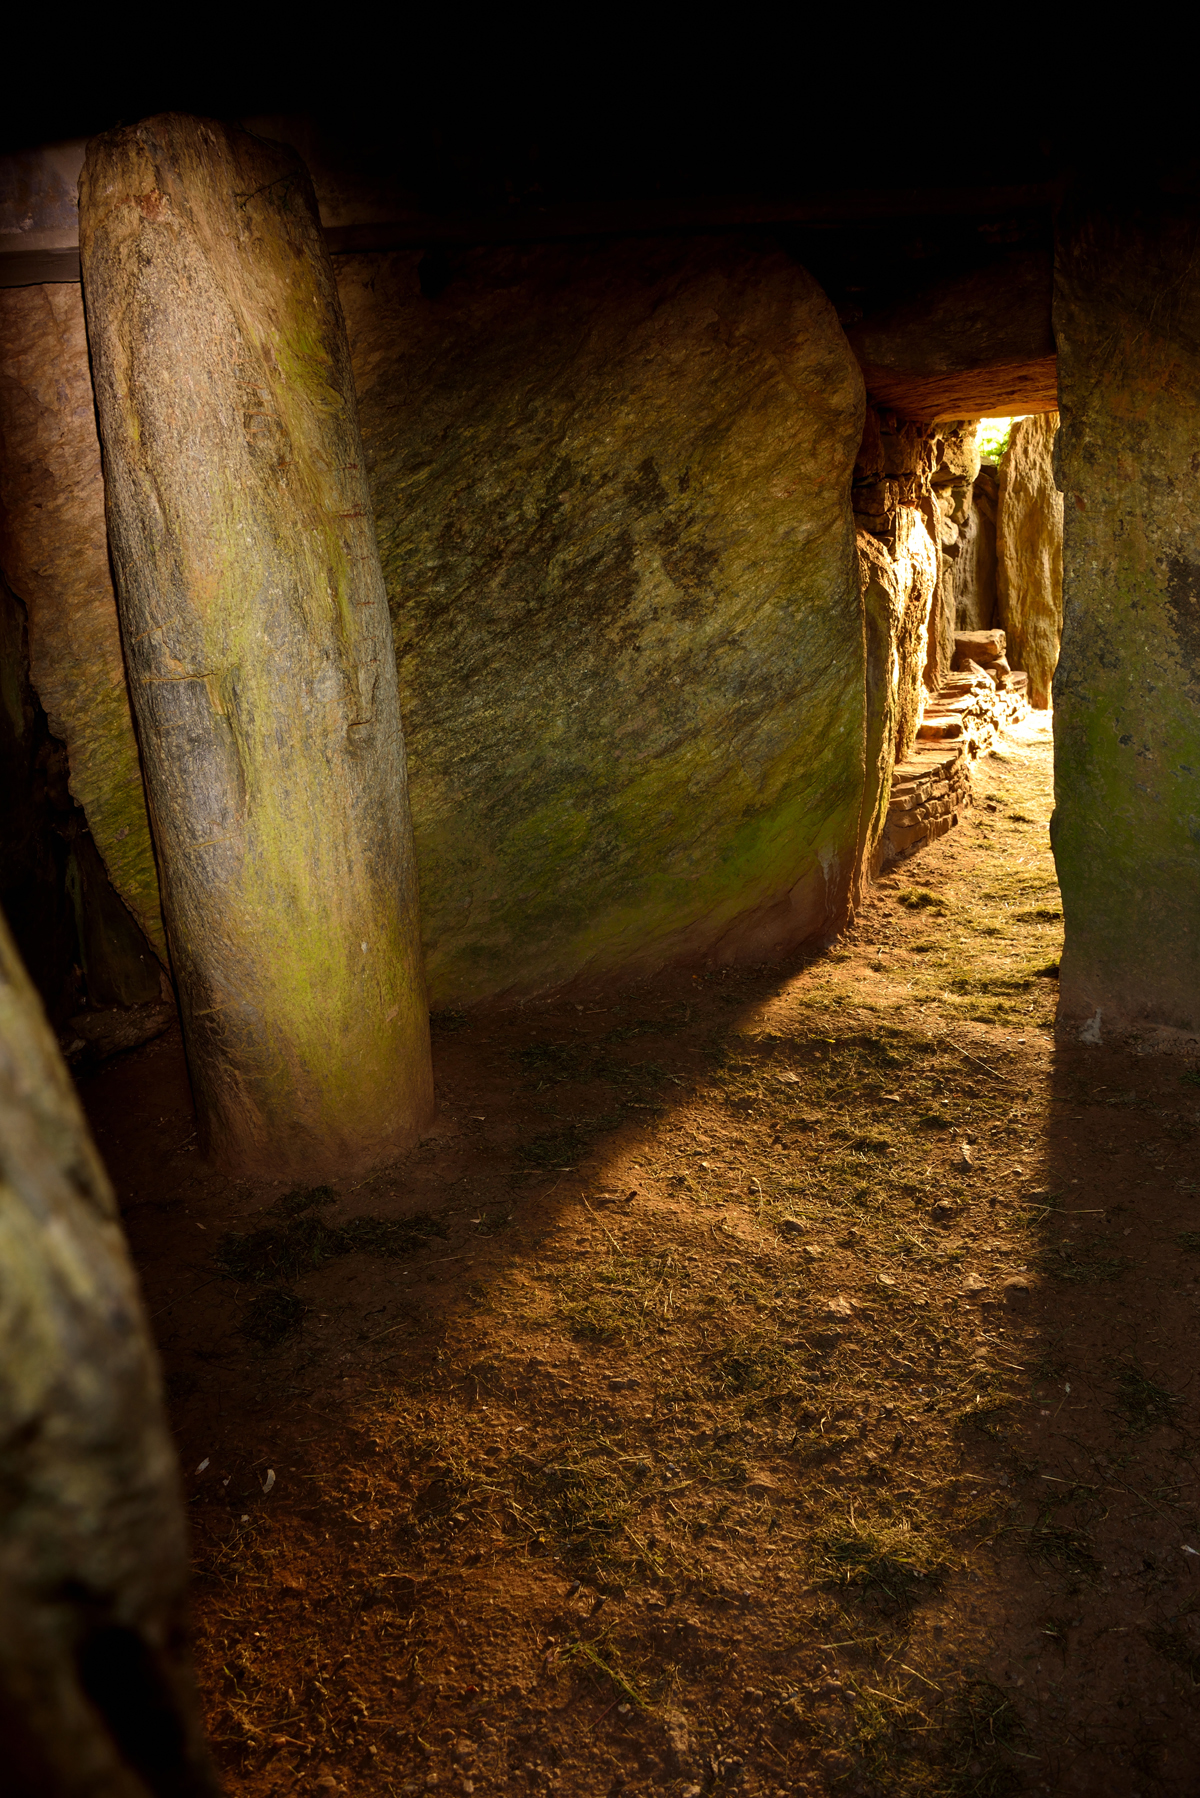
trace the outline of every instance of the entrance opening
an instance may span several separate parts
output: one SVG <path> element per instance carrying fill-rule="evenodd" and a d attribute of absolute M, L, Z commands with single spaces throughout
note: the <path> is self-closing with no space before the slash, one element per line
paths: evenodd
<path fill-rule="evenodd" d="M 1000 415 L 915 425 L 871 405 L 855 475 L 854 502 L 865 582 L 888 588 L 894 645 L 890 695 L 895 723 L 895 756 L 886 824 L 875 855 L 876 870 L 907 856 L 954 826 L 971 797 L 971 767 L 1004 730 L 1047 708 L 1062 627 L 1062 503 L 1052 477 L 1057 414 Z"/>

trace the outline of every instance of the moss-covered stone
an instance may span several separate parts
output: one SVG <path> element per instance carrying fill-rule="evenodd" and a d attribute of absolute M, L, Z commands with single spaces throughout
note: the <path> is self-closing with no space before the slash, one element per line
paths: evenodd
<path fill-rule="evenodd" d="M 429 1039 L 395 667 L 341 312 L 307 174 L 291 152 L 210 121 L 166 115 L 91 141 L 80 185 L 81 258 L 105 470 L 110 540 L 202 1145 L 227 1168 L 275 1175 L 345 1173 L 391 1156 L 412 1142 L 433 1111 Z"/>
<path fill-rule="evenodd" d="M 430 994 L 437 1005 L 653 964 L 668 957 L 761 955 L 836 925 L 844 916 L 858 854 L 865 787 L 864 646 L 848 482 L 862 427 L 862 380 L 831 307 L 811 278 L 775 250 L 739 240 L 717 246 L 649 243 L 464 253 L 436 298 L 423 295 L 417 256 L 343 258 L 339 268 L 400 669 Z"/>
<path fill-rule="evenodd" d="M 1094 1020 L 1088 1040 L 1128 1025 L 1152 1023 L 1195 1030 L 1200 1024 L 1200 466 L 1195 425 L 1200 412 L 1200 286 L 1195 279 L 1195 209 L 1169 206 L 1123 216 L 1076 201 L 1060 220 L 1056 262 L 1055 318 L 1061 403 L 1059 478 L 1064 495 L 1063 639 L 1054 688 L 1056 751 L 1055 851 L 1066 919 L 1060 1002 L 1065 1020 Z"/>

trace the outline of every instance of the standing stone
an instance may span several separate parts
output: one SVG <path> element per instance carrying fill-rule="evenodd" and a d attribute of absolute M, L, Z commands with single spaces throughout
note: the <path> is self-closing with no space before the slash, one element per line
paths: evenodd
<path fill-rule="evenodd" d="M 112 555 L 162 881 L 165 916 L 204 1148 L 226 1168 L 283 1178 L 347 1172 L 381 1161 L 410 1144 L 433 1111 L 428 1031 L 396 675 L 341 312 L 307 174 L 292 151 L 204 120 L 169 114 L 92 140 L 81 180 L 81 258 L 103 451 Z"/>
<path fill-rule="evenodd" d="M 1059 422 L 1058 413 L 1046 413 L 1015 420 L 999 469 L 999 499 L 997 529 L 998 624 L 1006 631 L 1010 665 L 1028 672 L 1031 704 L 1041 709 L 1049 706 L 1062 629 L 1063 498 L 1055 487 L 1051 453 Z"/>
<path fill-rule="evenodd" d="M 889 540 L 881 540 L 861 530 L 858 534 L 860 577 L 866 596 L 878 585 L 887 602 L 888 680 L 880 704 L 888 715 L 887 739 L 890 753 L 898 762 L 906 759 L 913 748 L 926 697 L 923 677 L 931 611 L 937 589 L 938 569 L 936 547 L 923 515 L 915 506 L 898 507 Z"/>
<path fill-rule="evenodd" d="M 1061 423 L 1058 463 L 1065 510 L 1062 649 L 1054 684 L 1057 801 L 1053 837 L 1066 921 L 1059 1008 L 1064 1021 L 1088 1025 L 1093 1042 L 1126 1026 L 1149 1023 L 1196 1030 L 1200 1025 L 1200 466 L 1195 428 L 1200 411 L 1200 288 L 1194 201 L 1149 203 L 1136 213 L 1078 199 L 1060 217 L 1056 258 L 1055 332 L 1059 348 Z"/>
<path fill-rule="evenodd" d="M 865 644 L 848 488 L 863 421 L 862 380 L 828 298 L 794 261 L 753 239 L 630 242 L 464 252 L 429 269 L 416 254 L 338 259 L 400 667 L 431 996 L 438 1005 L 655 967 L 669 959 L 759 959 L 839 926 L 851 901 L 866 793 Z"/>
<path fill-rule="evenodd" d="M 937 598 L 942 574 L 939 533 L 943 512 L 931 483 L 935 464 L 942 462 L 944 445 L 935 427 L 902 422 L 868 404 L 852 485 L 852 501 L 856 523 L 860 582 L 866 619 L 887 616 L 888 670 L 884 693 L 878 697 L 868 691 L 869 716 L 877 705 L 886 714 L 881 738 L 893 760 L 903 761 L 911 751 L 921 719 L 932 662 L 934 688 L 938 661 L 953 656 L 953 638 L 943 655 Z M 887 806 L 886 790 L 881 796 L 884 814 Z"/>
<path fill-rule="evenodd" d="M 959 567 L 971 513 L 973 485 L 981 467 L 977 442 L 978 420 L 960 420 L 939 425 L 934 443 L 936 459 L 930 476 L 940 554 L 938 593 L 930 631 L 930 652 L 925 681 L 932 692 L 938 690 L 952 666 L 957 618 L 957 596 L 960 579 Z"/>
<path fill-rule="evenodd" d="M 858 565 L 867 645 L 865 712 L 866 716 L 866 783 L 860 865 L 863 879 L 877 875 L 882 864 L 884 827 L 887 820 L 893 767 L 910 755 L 921 719 L 924 697 L 923 671 L 930 609 L 937 585 L 937 551 L 920 511 L 908 505 L 896 511 L 889 543 L 862 529 L 857 534 Z"/>
<path fill-rule="evenodd" d="M 989 465 L 981 467 L 973 483 L 967 520 L 960 530 L 960 553 L 954 565 L 955 632 L 986 630 L 994 625 L 997 600 L 997 521 L 998 487 L 996 469 Z"/>
<path fill-rule="evenodd" d="M 139 757 L 132 719 L 108 557 L 103 483 L 80 289 L 70 284 L 0 289 L 0 562 L 8 583 L 27 609 L 31 678 L 54 733 L 67 744 L 71 792 L 82 808 L 113 885 L 157 955 L 166 963 L 166 944 Z"/>
<path fill-rule="evenodd" d="M 203 1798 L 218 1791 L 202 1738 L 186 1640 L 186 1530 L 175 1455 L 163 1409 L 156 1359 L 112 1193 L 39 1002 L 0 918 L 0 1436 L 0 1740 L 3 1746 L 2 1790 L 12 1798 L 145 1798 L 148 1792 Z"/>

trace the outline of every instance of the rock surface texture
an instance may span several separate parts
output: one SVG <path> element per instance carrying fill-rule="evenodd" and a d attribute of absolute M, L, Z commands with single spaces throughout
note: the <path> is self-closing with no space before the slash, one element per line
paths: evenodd
<path fill-rule="evenodd" d="M 1056 263 L 1055 327 L 1060 356 L 1061 430 L 1058 463 L 1064 500 L 1063 640 L 1054 686 L 1057 801 L 1053 833 L 1066 924 L 1060 988 L 1060 1019 L 1087 1029 L 1089 1042 L 1137 1025 L 1200 1028 L 1200 459 L 1196 453 L 1196 419 L 1200 412 L 1200 287 L 1195 280 L 1196 230 L 1193 202 L 1168 202 L 1118 219 L 1101 203 L 1075 198 L 1060 218 Z"/>
<path fill-rule="evenodd" d="M 202 1145 L 226 1167 L 284 1178 L 369 1166 L 408 1145 L 433 1110 L 428 1031 L 395 670 L 340 308 L 307 177 L 294 153 L 206 121 L 167 114 L 91 141 L 81 181 L 81 255 L 105 472 L 112 554 Z"/>
<path fill-rule="evenodd" d="M 1007 634 L 1010 662 L 1029 673 L 1031 703 L 1040 708 L 1048 707 L 1061 638 L 1062 599 L 1063 498 L 1053 482 L 1052 451 L 1060 419 L 1055 412 L 1015 420 L 999 469 L 999 496 L 997 520 L 997 621 Z"/>
<path fill-rule="evenodd" d="M 338 259 L 400 669 L 430 989 L 435 1005 L 630 970 L 672 959 L 757 957 L 837 926 L 844 917 L 874 799 L 866 768 L 866 645 L 847 489 L 862 426 L 862 380 L 830 304 L 806 273 L 768 247 L 730 240 L 719 244 L 648 243 L 464 252 L 431 281 L 416 255 Z"/>
<path fill-rule="evenodd" d="M 39 1003 L 0 918 L 0 1342 L 0 1491 L 0 1731 L 4 1757 L 3 1790 L 13 1798 L 144 1798 L 151 1792 L 201 1798 L 218 1791 L 201 1735 L 185 1638 L 186 1532 L 176 1459 L 162 1403 L 156 1358 L 113 1195 Z"/>
<path fill-rule="evenodd" d="M 1050 410 L 1056 406 L 1055 346 L 1051 317 L 1052 272 L 1048 252 L 1022 249 L 982 268 L 957 274 L 894 302 L 851 327 L 849 335 L 873 401 L 917 422 Z"/>
<path fill-rule="evenodd" d="M 935 691 L 952 665 L 958 605 L 959 569 L 970 524 L 974 484 L 980 471 L 980 459 L 976 443 L 978 420 L 958 420 L 942 425 L 934 441 L 935 461 L 930 476 L 941 555 L 938 593 L 930 633 L 930 657 L 926 677 L 928 686 Z"/>
<path fill-rule="evenodd" d="M 66 884 L 68 849 L 55 827 L 60 812 L 76 809 L 66 789 L 65 750 L 50 737 L 28 673 L 28 634 L 26 609 L 0 578 L 0 905 L 26 966 L 55 1026 L 77 1008 L 77 934 L 73 908 Z"/>
<path fill-rule="evenodd" d="M 103 483 L 80 288 L 57 284 L 0 289 L 0 559 L 8 583 L 27 609 L 31 676 L 53 732 L 68 745 L 71 792 L 80 803 L 113 885 L 161 960 L 167 960 L 158 885 L 108 559 Z"/>
<path fill-rule="evenodd" d="M 959 529 L 959 552 L 953 567 L 954 621 L 955 631 L 987 629 L 994 624 L 997 602 L 997 525 L 998 487 L 997 472 L 994 466 L 986 465 L 981 467 L 972 487 L 966 521 Z"/>
<path fill-rule="evenodd" d="M 860 580 L 866 602 L 876 581 L 883 585 L 890 615 L 891 655 L 889 678 L 895 757 L 902 761 L 912 748 L 926 695 L 926 675 L 931 656 L 936 669 L 941 635 L 935 603 L 942 571 L 937 531 L 940 514 L 930 481 L 939 449 L 933 429 L 901 422 L 868 406 L 852 484 L 852 501 L 858 533 Z M 947 667 L 952 648 L 943 653 Z"/>
<path fill-rule="evenodd" d="M 936 587 L 936 550 L 921 517 L 910 507 L 899 512 L 890 545 L 865 531 L 857 533 L 860 573 L 865 605 L 873 605 L 872 588 L 881 588 L 887 613 L 888 677 L 881 705 L 887 716 L 887 732 L 891 754 L 902 761 L 908 754 L 917 735 L 926 696 L 922 675 L 925 659 L 930 607 Z"/>

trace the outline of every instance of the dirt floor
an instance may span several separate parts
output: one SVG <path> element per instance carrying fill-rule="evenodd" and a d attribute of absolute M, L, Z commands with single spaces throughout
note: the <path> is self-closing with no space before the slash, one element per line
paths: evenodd
<path fill-rule="evenodd" d="M 440 1132 L 402 1164 L 358 1185 L 300 1191 L 228 1182 L 198 1162 L 180 1042 L 168 1035 L 84 1080 L 84 1099 L 119 1192 L 164 1357 L 194 1534 L 196 1654 L 213 1738 L 230 1794 L 710 1794 L 1195 1794 L 1200 1633 L 1200 1519 L 1197 1515 L 1200 1070 L 1193 1062 L 1053 1038 L 1061 915 L 1048 843 L 1051 749 L 1044 721 L 1008 738 L 975 768 L 975 808 L 959 828 L 879 882 L 854 930 L 831 950 L 787 966 L 666 975 L 604 1001 L 542 1003 L 434 1020 Z"/>

